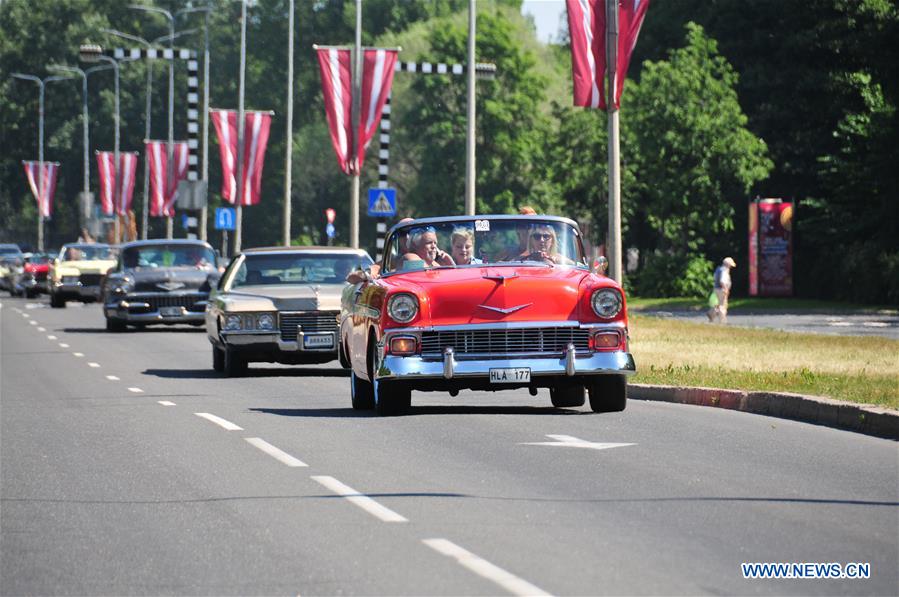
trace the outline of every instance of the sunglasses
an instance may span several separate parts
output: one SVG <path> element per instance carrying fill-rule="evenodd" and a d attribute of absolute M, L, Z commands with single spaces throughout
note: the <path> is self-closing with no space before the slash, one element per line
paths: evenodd
<path fill-rule="evenodd" d="M 543 240 L 543 241 L 552 239 L 552 234 L 548 233 L 532 233 L 530 237 L 536 240 Z"/>

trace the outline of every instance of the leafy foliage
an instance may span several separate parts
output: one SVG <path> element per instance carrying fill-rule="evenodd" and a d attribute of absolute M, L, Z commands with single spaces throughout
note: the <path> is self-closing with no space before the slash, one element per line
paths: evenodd
<path fill-rule="evenodd" d="M 685 257 L 680 255 L 667 253 L 654 253 L 647 260 L 645 265 L 634 278 L 634 291 L 638 296 L 690 297 L 701 298 L 709 295 L 714 267 L 711 261 L 700 255 L 689 255 Z"/>

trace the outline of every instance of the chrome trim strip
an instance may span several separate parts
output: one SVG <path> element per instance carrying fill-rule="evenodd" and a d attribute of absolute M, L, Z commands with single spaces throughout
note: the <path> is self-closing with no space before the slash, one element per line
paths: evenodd
<path fill-rule="evenodd" d="M 454 331 L 483 330 L 495 329 L 500 330 L 530 328 L 542 328 L 551 327 L 566 328 L 570 327 L 584 329 L 626 329 L 624 322 L 606 322 L 584 323 L 577 321 L 564 320 L 566 321 L 532 321 L 489 323 L 477 323 L 441 326 L 429 326 L 397 328 L 389 328 L 385 330 L 385 334 Z"/>

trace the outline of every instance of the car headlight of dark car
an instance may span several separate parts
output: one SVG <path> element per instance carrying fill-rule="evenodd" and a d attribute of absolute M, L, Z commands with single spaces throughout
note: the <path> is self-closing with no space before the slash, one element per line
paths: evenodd
<path fill-rule="evenodd" d="M 399 293 L 391 297 L 388 301 L 387 308 L 389 316 L 398 323 L 408 323 L 412 321 L 418 313 L 419 308 L 418 299 L 413 295 L 406 293 Z"/>
<path fill-rule="evenodd" d="M 610 288 L 604 288 L 595 291 L 592 295 L 591 300 L 591 305 L 596 315 L 602 318 L 609 319 L 618 315 L 622 308 L 623 302 L 621 294 L 618 290 Z"/>

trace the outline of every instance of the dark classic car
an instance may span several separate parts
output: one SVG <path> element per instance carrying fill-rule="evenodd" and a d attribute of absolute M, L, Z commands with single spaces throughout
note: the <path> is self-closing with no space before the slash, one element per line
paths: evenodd
<path fill-rule="evenodd" d="M 411 391 L 446 391 L 455 396 L 462 389 L 489 390 L 526 389 L 535 396 L 538 388 L 549 388 L 551 401 L 555 407 L 574 407 L 584 405 L 586 389 L 593 412 L 622 411 L 626 405 L 626 376 L 635 373 L 635 362 L 628 350 L 628 330 L 624 292 L 616 282 L 589 269 L 577 225 L 569 219 L 549 216 L 480 216 L 421 219 L 394 228 L 389 234 L 382 263 L 344 294 L 341 317 L 341 360 L 351 368 L 351 396 L 354 409 L 376 409 L 379 414 L 397 414 L 411 406 Z"/>
<path fill-rule="evenodd" d="M 369 268 L 373 262 L 364 250 L 337 247 L 274 247 L 247 250 L 233 259 L 215 290 L 211 294 L 206 316 L 207 334 L 212 345 L 214 369 L 228 376 L 239 376 L 245 372 L 249 362 L 277 362 L 285 364 L 308 364 L 323 363 L 337 358 L 337 331 L 341 297 L 348 273 Z"/>
<path fill-rule="evenodd" d="M 124 331 L 128 325 L 139 327 L 155 324 L 181 324 L 202 325 L 210 289 L 216 285 L 219 277 L 215 252 L 209 244 L 201 240 L 169 240 L 134 241 L 120 246 L 118 261 L 105 279 L 102 294 L 107 331 Z"/>

